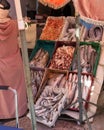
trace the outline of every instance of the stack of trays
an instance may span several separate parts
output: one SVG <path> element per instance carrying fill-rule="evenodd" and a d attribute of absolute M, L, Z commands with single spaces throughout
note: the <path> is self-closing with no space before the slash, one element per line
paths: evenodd
<path fill-rule="evenodd" d="M 37 94 L 40 88 L 40 85 L 42 81 L 45 69 L 45 68 L 48 64 L 51 58 L 55 48 L 55 43 L 54 41 L 50 41 L 38 40 L 36 43 L 35 47 L 32 52 L 30 58 L 30 70 L 31 74 L 32 88 L 34 100 L 34 103 L 37 96 Z"/>
<path fill-rule="evenodd" d="M 95 76 L 96 74 L 96 72 L 100 56 L 101 48 L 100 44 L 97 42 L 80 42 L 80 57 L 81 71 L 82 73 L 91 74 L 93 75 L 91 76 Z M 77 65 L 78 67 L 77 62 L 77 52 L 74 56 L 71 70 L 73 71 L 71 72 L 77 72 Z"/>
<path fill-rule="evenodd" d="M 60 41 L 76 41 L 75 34 L 75 17 L 66 17 L 60 16 L 62 17 L 57 17 L 49 16 L 46 21 L 46 23 L 44 27 L 40 36 L 40 40 L 45 40 Z"/>
<path fill-rule="evenodd" d="M 54 39 L 50 39 L 51 31 L 48 35 L 46 39 L 42 36 L 45 36 L 44 31 L 48 28 L 47 24 L 40 38 L 43 40 L 38 40 L 36 41 L 36 45 L 33 50 L 30 57 L 30 65 L 32 81 L 34 87 L 33 92 L 33 94 L 35 90 L 34 99 L 35 107 L 36 111 L 36 115 L 37 121 L 42 123 L 50 127 L 55 125 L 55 123 L 57 119 L 63 110 L 71 110 L 77 112 L 79 111 L 79 105 L 77 101 L 78 99 L 78 59 L 77 54 L 76 41 L 59 41 L 59 38 L 63 39 L 64 33 L 60 33 L 60 37 L 58 37 Z M 84 101 L 89 101 L 90 99 L 90 94 L 92 90 L 93 82 L 94 77 L 96 76 L 96 72 L 100 56 L 101 48 L 99 43 L 97 42 L 80 42 L 79 49 L 80 54 L 81 74 L 81 81 L 82 93 L 82 97 L 84 100 L 83 104 L 86 109 L 88 108 L 88 103 Z M 71 27 L 67 22 L 67 25 L 63 32 L 65 32 L 66 29 Z M 49 21 L 49 19 L 53 20 L 53 17 L 48 19 Z M 61 20 L 65 19 L 61 17 L 62 18 Z"/>

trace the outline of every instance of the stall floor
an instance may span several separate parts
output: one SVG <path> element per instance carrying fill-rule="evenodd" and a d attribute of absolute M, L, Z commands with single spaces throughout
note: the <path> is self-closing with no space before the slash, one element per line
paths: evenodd
<path fill-rule="evenodd" d="M 36 129 L 39 130 L 89 130 L 89 128 L 87 124 L 88 123 L 82 124 L 84 125 L 79 125 L 75 122 L 71 121 L 59 120 L 58 119 L 54 127 L 50 128 L 42 124 L 38 123 L 36 125 Z M 91 124 L 90 122 L 92 130 L 104 130 L 104 112 L 100 112 L 99 114 L 95 116 L 93 121 Z M 23 129 L 24 130 L 32 130 L 31 121 L 27 116 L 22 116 L 24 117 L 19 118 L 19 127 Z M 16 124 L 15 119 L 13 120 L 0 120 L 1 124 L 2 125 L 6 126 L 10 126 L 11 128 L 11 126 L 15 127 Z"/>

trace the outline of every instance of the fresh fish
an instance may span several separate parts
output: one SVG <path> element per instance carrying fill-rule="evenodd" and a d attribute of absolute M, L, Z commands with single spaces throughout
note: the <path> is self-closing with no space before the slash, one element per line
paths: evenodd
<path fill-rule="evenodd" d="M 62 79 L 64 75 L 65 74 L 61 74 L 57 76 L 55 81 L 53 85 L 54 86 L 55 86 L 60 83 L 60 82 Z"/>
<path fill-rule="evenodd" d="M 81 66 L 85 66 L 83 65 L 86 64 L 84 57 L 85 53 L 85 46 L 83 45 L 81 46 L 80 47 L 80 56 Z"/>
<path fill-rule="evenodd" d="M 63 78 L 62 76 L 62 78 L 59 85 L 60 88 L 65 87 L 66 79 L 65 75 Z"/>
<path fill-rule="evenodd" d="M 34 60 L 38 59 L 42 51 L 42 47 L 41 49 L 39 49 L 35 55 L 32 60 Z"/>
<path fill-rule="evenodd" d="M 46 65 L 48 61 L 49 57 L 49 55 L 47 51 L 44 55 L 41 56 L 43 57 L 41 57 L 39 62 L 37 62 L 36 66 L 42 68 L 44 68 Z"/>
<path fill-rule="evenodd" d="M 32 67 L 36 66 L 34 67 L 38 67 L 42 68 L 46 66 L 44 65 L 46 65 L 49 58 L 49 56 L 48 52 L 41 48 L 41 49 L 38 50 L 36 54 L 32 60 L 31 62 L 30 60 L 30 66 Z"/>
<path fill-rule="evenodd" d="M 71 73 L 69 73 L 69 76 L 68 81 L 71 82 L 72 82 L 72 78 L 73 74 Z"/>
<path fill-rule="evenodd" d="M 47 111 L 47 109 L 45 108 L 39 110 L 35 110 L 36 115 L 39 117 L 39 116 L 43 116 L 45 114 L 43 113 Z"/>
<path fill-rule="evenodd" d="M 76 87 L 75 94 L 73 100 L 71 104 L 72 104 L 70 108 L 75 108 L 76 102 L 77 104 L 78 96 L 78 76 L 76 74 L 75 84 L 76 82 Z"/>
<path fill-rule="evenodd" d="M 74 81 L 76 77 L 76 74 L 72 77 L 72 75 L 69 75 L 72 79 L 72 81 L 68 80 L 68 82 L 66 82 L 66 88 L 68 85 L 68 93 L 67 100 L 67 104 L 70 104 L 72 102 L 74 95 L 76 87 L 76 83 Z"/>

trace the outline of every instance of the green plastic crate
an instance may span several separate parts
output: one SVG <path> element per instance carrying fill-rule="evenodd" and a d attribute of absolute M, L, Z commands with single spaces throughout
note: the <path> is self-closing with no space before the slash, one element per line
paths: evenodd
<path fill-rule="evenodd" d="M 95 63 L 92 74 L 94 77 L 96 74 L 96 72 L 99 61 L 100 57 L 101 49 L 100 43 L 96 42 L 80 42 L 80 46 L 85 45 L 91 45 L 93 49 L 94 48 L 96 51 L 97 55 Z M 77 48 L 76 47 L 76 49 L 77 49 Z M 77 53 L 77 50 L 76 51 Z M 75 55 L 74 56 L 75 58 Z M 72 64 L 73 64 L 73 63 L 72 62 Z"/>
<path fill-rule="evenodd" d="M 31 61 L 39 49 L 41 48 L 48 52 L 49 54 L 49 61 L 47 62 L 49 62 L 52 56 L 55 49 L 55 41 L 39 40 L 38 41 L 37 39 L 36 44 L 30 56 L 30 61 Z"/>

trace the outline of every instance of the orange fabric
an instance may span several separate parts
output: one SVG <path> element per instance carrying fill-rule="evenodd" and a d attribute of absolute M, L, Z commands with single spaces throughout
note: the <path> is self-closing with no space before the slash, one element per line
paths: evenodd
<path fill-rule="evenodd" d="M 52 8 L 57 9 L 58 9 L 64 6 L 70 1 L 72 0 L 39 0 L 39 2 L 40 2 L 46 6 L 47 5 Z"/>
<path fill-rule="evenodd" d="M 23 68 L 23 65 L 19 49 L 17 36 L 18 32 L 17 24 L 16 21 L 10 20 L 9 21 L 4 23 L 0 23 L 0 85 L 8 85 L 13 88 L 17 90 L 18 96 L 18 102 L 19 112 L 19 116 L 21 116 L 26 112 L 27 108 L 26 88 L 25 84 Z M 14 100 L 14 96 L 11 91 L 4 91 L 0 90 L 0 119 L 13 118 L 15 117 L 15 109 Z"/>
<path fill-rule="evenodd" d="M 104 0 L 73 0 L 75 8 L 79 13 L 82 17 L 83 16 L 96 20 L 104 21 Z"/>

